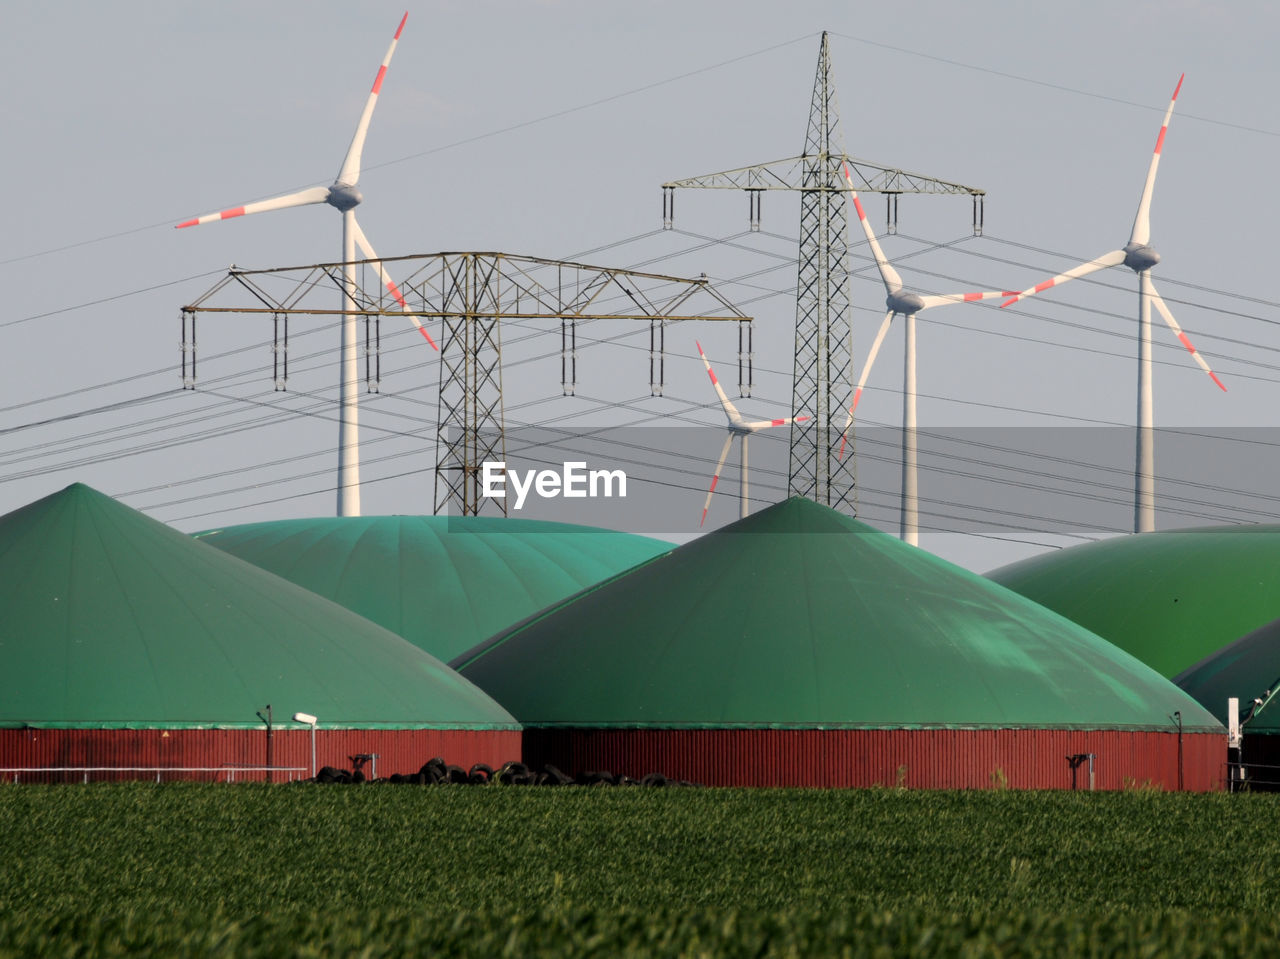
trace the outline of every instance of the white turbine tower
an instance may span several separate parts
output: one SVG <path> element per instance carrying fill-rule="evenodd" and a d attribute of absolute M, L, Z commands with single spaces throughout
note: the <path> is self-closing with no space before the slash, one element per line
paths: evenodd
<path fill-rule="evenodd" d="M 377 255 L 356 220 L 354 210 L 363 200 L 358 184 L 362 152 L 377 99 L 388 67 L 407 19 L 406 11 L 383 59 L 336 179 L 330 187 L 318 186 L 202 216 L 177 224 L 178 229 L 246 215 L 299 206 L 324 203 L 334 207 L 342 214 L 342 254 L 344 286 L 339 299 L 343 313 L 341 344 L 341 383 L 337 512 L 341 516 L 360 516 L 360 497 L 358 423 L 357 305 L 354 298 L 356 247 L 369 259 L 378 260 Z M 379 261 L 375 266 L 381 280 L 403 310 L 408 311 L 406 300 Z M 417 317 L 410 315 L 411 319 L 433 348 L 438 348 Z"/>
<path fill-rule="evenodd" d="M 1150 207 L 1157 170 L 1167 130 L 1183 80 L 1184 74 L 1178 80 L 1157 138 L 1129 242 L 1125 246 L 1076 267 L 1017 294 L 1002 304 L 1001 308 L 1054 286 L 1113 266 L 1124 265 L 1135 271 L 1139 279 L 1139 352 L 1134 528 L 1136 532 L 1154 531 L 1154 434 L 1151 340 L 1151 308 L 1153 304 L 1171 329 L 1198 364 L 1224 392 L 1225 387 L 1189 340 L 1154 287 L 1149 271 L 1162 258 L 1150 245 Z"/>
<path fill-rule="evenodd" d="M 847 164 L 844 170 L 851 197 L 885 287 L 887 312 L 874 340 L 855 389 L 844 429 L 840 453 L 841 458 L 857 405 L 873 364 L 894 317 L 904 316 L 905 328 L 902 455 L 902 484 L 900 518 L 900 537 L 909 545 L 918 545 L 917 422 L 915 316 L 929 308 L 1012 295 L 1007 291 L 990 291 L 941 295 L 913 293 L 905 289 L 901 278 L 884 255 L 855 190 Z"/>
<path fill-rule="evenodd" d="M 699 343 L 695 341 L 700 355 L 728 420 L 728 433 L 713 476 L 699 526 L 704 524 L 719 477 L 734 438 L 741 437 L 740 488 L 740 518 L 746 518 L 748 514 L 748 443 L 750 435 L 759 430 L 792 424 L 793 418 L 752 421 L 746 421 L 726 395 Z M 794 417 L 795 422 L 807 421 L 808 416 Z"/>

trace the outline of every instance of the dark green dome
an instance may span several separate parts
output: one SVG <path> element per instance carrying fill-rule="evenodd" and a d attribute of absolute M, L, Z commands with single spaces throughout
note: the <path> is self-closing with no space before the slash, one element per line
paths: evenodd
<path fill-rule="evenodd" d="M 278 717 L 301 711 L 318 716 L 323 727 L 516 729 L 519 725 L 489 697 L 435 659 L 395 635 L 333 603 L 147 517 L 86 486 L 76 484 L 0 518 L 0 725 L 63 727 L 257 727 L 256 712 L 271 702 Z"/>
<path fill-rule="evenodd" d="M 1173 681 L 1223 722 L 1227 720 L 1227 699 L 1238 698 L 1242 724 L 1246 732 L 1280 734 L 1280 619 L 1277 619 L 1217 651 L 1176 676 Z"/>
<path fill-rule="evenodd" d="M 249 524 L 195 534 L 201 540 L 330 599 L 399 635 L 442 660 L 450 659 L 534 612 L 672 548 L 671 544 L 640 536 L 569 524 L 494 517 L 385 516 L 287 520 Z"/>
<path fill-rule="evenodd" d="M 1136 657 L 1170 678 L 1250 631 L 1280 616 L 1280 525 L 1241 525 L 1137 534 L 1081 545 L 1033 557 L 987 573 L 989 578 L 1080 624 Z"/>
<path fill-rule="evenodd" d="M 1188 727 L 1221 731 L 1216 721 L 1185 694 L 1141 663 L 1076 625 L 989 581 L 807 499 L 793 498 L 678 548 L 537 614 L 450 663 L 505 706 L 526 726 L 896 728 L 926 727 L 1170 729 L 1170 714 L 1180 710 Z"/>

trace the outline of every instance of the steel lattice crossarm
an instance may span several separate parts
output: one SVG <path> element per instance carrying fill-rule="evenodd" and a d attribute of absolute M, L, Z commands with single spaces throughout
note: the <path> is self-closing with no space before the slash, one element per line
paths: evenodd
<path fill-rule="evenodd" d="M 897 197 L 905 193 L 943 195 L 967 195 L 973 197 L 973 228 L 976 235 L 982 232 L 985 193 L 983 189 L 883 165 L 843 154 L 830 154 L 821 158 L 804 155 L 663 183 L 663 223 L 665 230 L 673 227 L 675 189 L 740 189 L 750 193 L 750 226 L 754 231 L 760 228 L 760 192 L 772 190 L 794 191 L 831 190 L 842 192 L 848 188 L 843 173 L 846 163 L 858 192 L 885 194 L 887 199 L 887 227 L 890 232 L 897 232 Z M 813 176 L 814 160 L 825 160 L 829 176 L 815 184 Z"/>
<path fill-rule="evenodd" d="M 351 294 L 360 316 L 370 319 L 390 316 L 435 321 L 471 314 L 497 320 L 561 320 L 564 327 L 562 384 L 570 394 L 575 383 L 573 325 L 588 320 L 648 320 L 651 324 L 651 390 L 662 392 L 664 359 L 662 323 L 687 321 L 736 322 L 746 327 L 749 338 L 752 319 L 730 302 L 703 276 L 695 279 L 497 252 L 448 252 L 356 261 L 357 279 Z M 287 321 L 295 315 L 338 316 L 346 313 L 317 295 L 323 290 L 344 288 L 344 262 L 250 270 L 233 267 L 204 294 L 181 308 L 183 319 L 182 351 L 184 387 L 195 387 L 195 318 L 202 313 L 266 314 L 276 319 L 277 386 L 287 381 Z M 752 383 L 749 348 L 741 352 L 739 391 L 749 394 Z M 397 299 L 381 278 L 379 267 L 406 277 L 396 287 L 404 302 Z M 371 369 L 369 389 L 376 390 L 377 370 Z M 365 346 L 376 359 L 378 346 L 372 341 Z"/>
<path fill-rule="evenodd" d="M 572 395 L 576 382 L 576 329 L 578 322 L 600 320 L 647 321 L 650 326 L 649 366 L 651 393 L 661 394 L 664 377 L 664 332 L 667 322 L 737 322 L 739 330 L 739 389 L 749 395 L 751 384 L 751 318 L 731 303 L 703 276 L 696 279 L 494 252 L 448 252 L 356 261 L 352 299 L 365 324 L 366 385 L 371 393 L 378 390 L 382 317 L 433 327 L 438 320 L 440 349 L 439 454 L 436 473 L 436 510 L 472 516 L 483 506 L 505 510 L 505 500 L 480 497 L 480 474 L 483 461 L 504 459 L 500 324 L 504 320 L 560 322 L 562 391 Z M 265 314 L 273 319 L 273 373 L 277 390 L 287 387 L 288 323 L 290 316 L 344 316 L 348 312 L 332 306 L 331 291 L 344 289 L 346 264 L 340 262 L 256 270 L 231 269 L 210 290 L 182 309 L 182 376 L 185 389 L 196 384 L 196 317 L 202 313 Z M 388 280 L 388 274 L 404 278 L 397 283 Z"/>
<path fill-rule="evenodd" d="M 811 159 L 803 155 L 761 164 L 664 183 L 663 189 L 696 188 L 759 190 L 796 190 L 806 188 L 804 182 L 805 164 Z M 985 190 L 899 169 L 886 167 L 853 157 L 843 156 L 837 157 L 837 166 L 847 163 L 855 181 L 855 188 L 863 192 L 940 194 L 984 196 Z"/>
<path fill-rule="evenodd" d="M 503 286 L 485 286 L 483 309 L 504 319 L 534 319 L 552 316 L 570 319 L 653 319 L 745 322 L 752 320 L 722 296 L 704 276 L 692 279 L 549 259 L 492 252 L 451 252 L 355 261 L 357 269 L 364 268 L 353 292 L 360 315 L 438 318 L 455 314 L 459 266 L 482 266 L 480 272 Z M 318 287 L 342 289 L 344 262 L 249 270 L 234 267 L 208 291 L 181 309 L 188 313 L 243 313 L 341 315 L 347 311 L 311 302 L 310 296 Z M 407 275 L 397 286 L 408 302 L 402 306 L 377 275 L 376 264 Z M 238 288 L 248 293 L 252 302 L 229 304 L 221 302 L 225 290 Z M 705 296 L 701 311 L 685 309 L 685 304 Z"/>

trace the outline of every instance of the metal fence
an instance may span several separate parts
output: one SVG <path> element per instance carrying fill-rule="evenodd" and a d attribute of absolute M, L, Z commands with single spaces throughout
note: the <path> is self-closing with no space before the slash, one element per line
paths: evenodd
<path fill-rule="evenodd" d="M 237 774 L 251 773 L 286 774 L 288 781 L 306 777 L 308 767 L 265 766 L 227 763 L 216 767 L 124 767 L 114 766 L 0 767 L 0 776 L 7 778 L 12 776 L 11 783 L 20 783 L 23 775 L 43 776 L 77 774 L 86 785 L 92 779 L 106 779 L 109 773 L 113 779 L 141 779 L 140 773 L 147 774 L 146 779 L 154 773 L 156 783 L 160 783 L 166 774 L 209 773 L 211 781 L 235 782 Z"/>
<path fill-rule="evenodd" d="M 1280 766 L 1255 763 L 1237 762 L 1227 762 L 1228 790 L 1232 792 L 1252 791 L 1280 792 Z"/>

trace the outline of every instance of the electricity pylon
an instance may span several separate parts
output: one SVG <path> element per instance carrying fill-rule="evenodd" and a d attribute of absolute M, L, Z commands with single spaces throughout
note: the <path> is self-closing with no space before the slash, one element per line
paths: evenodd
<path fill-rule="evenodd" d="M 762 193 L 770 189 L 801 192 L 801 218 L 798 260 L 792 416 L 805 411 L 811 418 L 792 422 L 790 440 L 789 495 L 805 496 L 855 516 L 856 491 L 852 456 L 840 457 L 842 423 L 850 403 L 852 378 L 850 269 L 847 212 L 849 183 L 845 178 L 846 163 L 858 192 L 886 194 L 889 233 L 896 232 L 898 196 L 904 193 L 967 195 L 973 197 L 973 230 L 981 234 L 985 190 L 848 157 L 840 141 L 839 111 L 831 75 L 828 36 L 823 32 L 803 155 L 663 184 L 664 229 L 672 226 L 675 188 L 737 189 L 748 192 L 751 230 L 759 230 Z"/>
<path fill-rule="evenodd" d="M 501 323 L 561 325 L 561 390 L 572 396 L 577 380 L 576 328 L 580 322 L 611 320 L 649 323 L 650 329 L 650 392 L 660 396 L 663 385 L 665 325 L 677 322 L 727 322 L 749 327 L 753 321 L 703 278 L 691 279 L 497 252 L 452 252 L 257 270 L 232 269 L 208 291 L 182 310 L 182 375 L 184 389 L 196 388 L 196 321 L 199 314 L 269 314 L 273 322 L 273 375 L 277 391 L 288 388 L 288 326 L 290 316 L 343 317 L 353 312 L 319 305 L 315 293 L 337 287 L 349 289 L 356 317 L 363 320 L 366 389 L 377 393 L 381 377 L 381 317 L 408 318 L 418 325 L 439 323 L 440 365 L 437 435 L 434 511 L 454 515 L 477 515 L 484 509 L 506 513 L 506 499 L 482 496 L 483 463 L 506 460 L 502 386 Z M 392 294 L 383 279 L 387 264 L 402 278 Z"/>

